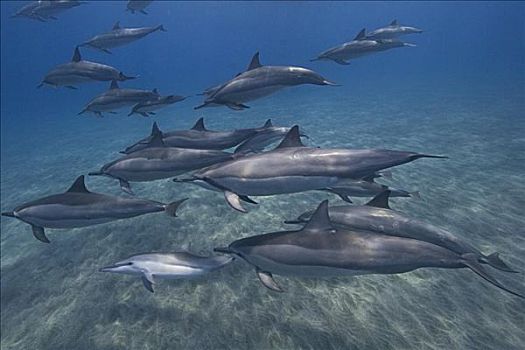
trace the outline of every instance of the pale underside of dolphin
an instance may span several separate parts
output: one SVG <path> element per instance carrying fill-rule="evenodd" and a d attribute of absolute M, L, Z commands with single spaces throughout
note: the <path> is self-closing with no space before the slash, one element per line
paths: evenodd
<path fill-rule="evenodd" d="M 435 156 L 410 152 L 387 150 L 376 150 L 324 149 L 305 147 L 300 139 L 298 126 L 294 126 L 276 149 L 264 153 L 244 156 L 208 167 L 194 173 L 191 178 L 198 184 L 206 183 L 206 187 L 213 187 L 224 192 L 225 198 L 232 208 L 242 212 L 246 212 L 240 202 L 242 200 L 253 203 L 248 196 L 266 196 L 289 193 L 294 193 L 312 190 L 320 190 L 336 186 L 341 181 L 346 181 L 350 179 L 360 179 L 387 168 L 407 163 L 420 158 L 447 158 L 440 156 Z"/>
<path fill-rule="evenodd" d="M 153 287 L 157 279 L 185 279 L 199 277 L 222 268 L 234 260 L 233 257 L 225 256 L 202 256 L 183 251 L 172 253 L 149 253 L 136 255 L 112 265 L 100 269 L 101 272 L 106 272 L 131 275 L 140 276 L 144 286 L 147 290 L 153 293 L 154 291 Z"/>
<path fill-rule="evenodd" d="M 218 150 L 209 150 L 169 147 L 164 144 L 161 134 L 155 134 L 148 144 L 147 148 L 127 154 L 124 156 L 103 166 L 101 171 L 88 174 L 107 176 L 119 180 L 121 189 L 129 194 L 133 194 L 129 182 L 140 182 L 151 181 L 173 177 L 191 171 L 200 169 L 214 164 L 232 159 L 234 155 L 230 153 Z"/>
<path fill-rule="evenodd" d="M 170 216 L 176 216 L 176 210 L 185 199 L 166 204 L 150 200 L 120 197 L 96 193 L 88 190 L 85 185 L 83 176 L 79 176 L 66 192 L 46 197 L 20 205 L 12 211 L 2 213 L 3 216 L 13 217 L 31 225 L 33 234 L 36 239 L 46 243 L 50 242 L 45 233 L 43 228 L 75 228 L 89 226 L 133 217 L 150 213 L 163 212 Z"/>
<path fill-rule="evenodd" d="M 186 96 L 169 95 L 167 96 L 163 96 L 146 101 L 140 102 L 134 106 L 128 116 L 130 116 L 134 114 L 138 114 L 144 117 L 150 117 L 151 115 L 155 115 L 158 110 L 166 107 L 175 103 L 180 102 L 186 99 Z"/>
<path fill-rule="evenodd" d="M 468 268 L 492 284 L 512 294 L 524 298 L 521 294 L 507 288 L 490 275 L 478 261 L 477 257 L 473 253 L 458 254 L 443 247 L 419 240 L 385 235 L 369 231 L 338 228 L 331 222 L 328 210 L 328 201 L 324 201 L 319 206 L 311 218 L 301 230 L 277 232 L 244 238 L 233 242 L 226 248 L 216 248 L 215 251 L 231 254 L 239 257 L 255 267 L 259 279 L 263 285 L 272 290 L 281 292 L 284 290 L 273 280 L 273 275 L 317 277 L 365 275 L 370 274 L 395 274 L 409 272 L 423 267 L 446 268 Z"/>
<path fill-rule="evenodd" d="M 257 52 L 253 57 L 246 71 L 239 74 L 232 79 L 221 85 L 208 89 L 204 93 L 206 99 L 202 105 L 195 107 L 195 109 L 214 106 L 226 106 L 233 110 L 242 110 L 248 108 L 244 103 L 270 95 L 281 89 L 288 87 L 306 84 L 321 85 L 337 85 L 329 81 L 314 71 L 302 67 L 288 66 L 263 66 L 259 60 L 259 53 Z"/>
<path fill-rule="evenodd" d="M 108 53 L 112 53 L 109 49 L 126 45 L 138 40 L 154 32 L 159 31 L 166 32 L 165 28 L 161 25 L 154 27 L 132 28 L 120 28 L 120 22 L 116 22 L 110 32 L 98 35 L 79 45 L 82 46 L 89 47 Z"/>
<path fill-rule="evenodd" d="M 137 78 L 132 76 L 127 76 L 122 72 L 113 67 L 106 65 L 94 62 L 82 60 L 82 58 L 78 47 L 76 47 L 72 58 L 70 62 L 57 66 L 47 73 L 40 85 L 37 87 L 41 87 L 46 84 L 56 87 L 63 86 L 67 87 L 71 89 L 76 89 L 75 85 L 82 83 L 101 81 L 123 81 Z"/>

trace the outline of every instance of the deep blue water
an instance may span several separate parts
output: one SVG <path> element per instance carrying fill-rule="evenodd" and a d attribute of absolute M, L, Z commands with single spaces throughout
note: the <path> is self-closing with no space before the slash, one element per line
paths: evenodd
<path fill-rule="evenodd" d="M 260 126 L 270 117 L 279 125 L 301 124 L 311 137 L 310 144 L 323 147 L 388 148 L 448 155 L 448 161 L 424 160 L 395 168 L 392 186 L 420 190 L 423 201 L 395 199 L 395 208 L 445 228 L 487 252 L 499 251 L 511 265 L 525 272 L 525 185 L 525 4 L 514 2 L 153 2 L 146 15 L 125 13 L 125 2 L 91 2 L 64 13 L 51 23 L 9 18 L 23 2 L 1 1 L 1 209 L 6 212 L 21 203 L 66 189 L 76 176 L 93 171 L 118 156 L 117 151 L 148 134 L 153 119 L 164 129 L 187 128 L 202 115 L 211 130 Z M 130 349 L 163 348 L 344 349 L 522 349 L 525 343 L 525 303 L 491 286 L 470 271 L 426 269 L 402 275 L 328 279 L 280 278 L 288 293 L 275 295 L 260 285 L 250 266 L 240 261 L 201 281 L 161 281 L 154 296 L 146 292 L 138 279 L 97 273 L 99 267 L 143 251 L 175 251 L 191 243 L 192 250 L 206 252 L 242 237 L 284 229 L 282 222 L 316 206 L 322 198 L 341 205 L 337 198 L 316 192 L 260 198 L 261 204 L 245 216 L 230 210 L 220 194 L 166 181 L 133 184 L 138 196 L 166 202 L 183 197 L 191 197 L 178 220 L 152 215 L 81 229 L 48 231 L 53 244 L 43 245 L 32 237 L 29 226 L 9 218 L 2 218 L 1 251 L 2 255 L 1 344 L 3 349 Z M 109 64 L 139 79 L 120 84 L 124 87 L 158 89 L 163 94 L 193 95 L 226 80 L 245 69 L 254 53 L 259 50 L 262 64 L 307 66 L 343 86 L 339 87 L 302 86 L 284 90 L 267 98 L 247 103 L 252 108 L 238 113 L 224 107 L 193 110 L 203 99 L 194 96 L 161 111 L 155 118 L 127 117 L 127 111 L 102 118 L 76 115 L 91 98 L 107 89 L 108 83 L 82 84 L 78 90 L 35 88 L 49 69 L 70 60 L 75 46 L 96 34 L 109 30 L 118 19 L 126 27 L 163 25 L 167 29 L 107 54 L 82 47 L 83 59 Z M 375 29 L 396 18 L 403 24 L 418 26 L 425 32 L 401 38 L 418 47 L 397 49 L 353 60 L 349 66 L 308 61 L 323 50 L 354 38 L 360 28 Z M 87 186 L 98 192 L 121 194 L 116 181 L 89 177 Z M 498 278 L 515 289 L 525 290 L 523 275 L 498 274 Z"/>

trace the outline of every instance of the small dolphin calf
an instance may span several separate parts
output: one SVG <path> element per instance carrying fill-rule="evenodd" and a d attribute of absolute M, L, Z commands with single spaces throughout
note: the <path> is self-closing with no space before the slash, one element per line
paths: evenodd
<path fill-rule="evenodd" d="M 400 26 L 397 20 L 393 20 L 389 25 L 385 27 L 379 28 L 367 34 L 365 38 L 374 40 L 383 39 L 393 39 L 397 38 L 402 35 L 418 33 L 422 33 L 424 31 L 416 27 L 405 26 Z"/>
<path fill-rule="evenodd" d="M 142 281 L 146 289 L 153 293 L 154 278 L 165 279 L 177 279 L 197 277 L 219 269 L 233 261 L 233 257 L 221 256 L 212 256 L 208 257 L 196 255 L 186 252 L 178 252 L 169 254 L 155 253 L 136 255 L 112 265 L 100 269 L 101 272 L 107 272 L 141 276 Z"/>
<path fill-rule="evenodd" d="M 402 42 L 395 39 L 386 39 L 376 40 L 368 39 L 365 34 L 365 29 L 362 29 L 355 38 L 351 41 L 329 49 L 323 52 L 316 58 L 310 61 L 325 60 L 331 60 L 342 65 L 347 65 L 349 64 L 348 60 L 391 49 L 401 47 L 413 47 L 415 45 Z"/>
<path fill-rule="evenodd" d="M 209 89 L 204 93 L 207 97 L 202 105 L 195 107 L 196 110 L 203 107 L 223 105 L 235 110 L 240 110 L 250 108 L 243 103 L 270 95 L 277 91 L 286 87 L 295 86 L 304 84 L 325 85 L 336 85 L 315 72 L 306 68 L 290 66 L 264 66 L 260 64 L 258 51 L 253 57 L 250 64 L 245 72 L 239 74 L 229 81 L 219 86 Z"/>
<path fill-rule="evenodd" d="M 225 199 L 232 208 L 242 212 L 246 212 L 238 199 L 250 201 L 247 196 L 265 196 L 314 190 L 319 190 L 336 186 L 339 182 L 348 179 L 360 179 L 381 170 L 413 161 L 420 158 L 447 158 L 440 156 L 436 156 L 402 151 L 365 149 L 361 150 L 345 149 L 324 149 L 305 147 L 300 140 L 299 128 L 296 124 L 290 131 L 276 149 L 259 154 L 252 154 L 243 156 L 202 169 L 193 174 L 191 179 L 200 185 L 206 183 L 205 188 L 213 187 L 224 192 Z"/>
<path fill-rule="evenodd" d="M 115 111 L 123 107 L 134 105 L 141 102 L 158 98 L 160 96 L 156 88 L 151 91 L 136 89 L 120 89 L 115 79 L 111 83 L 109 90 L 91 100 L 82 111 L 77 114 L 80 115 L 87 112 L 91 112 L 99 117 L 103 116 L 102 112 L 115 113 Z"/>
<path fill-rule="evenodd" d="M 166 31 L 162 25 L 154 27 L 132 28 L 121 28 L 119 22 L 116 22 L 111 32 L 98 35 L 92 38 L 80 45 L 90 47 L 107 53 L 111 53 L 110 48 L 123 46 L 142 38 L 156 31 Z"/>
<path fill-rule="evenodd" d="M 217 150 L 207 150 L 167 147 L 162 140 L 162 135 L 156 134 L 151 140 L 147 148 L 128 154 L 103 166 L 100 172 L 93 172 L 88 175 L 99 175 L 111 177 L 119 180 L 122 190 L 133 195 L 129 182 L 138 182 L 151 181 L 173 177 L 178 175 L 232 159 L 234 155 L 230 153 Z"/>
<path fill-rule="evenodd" d="M 119 197 L 91 192 L 87 189 L 84 183 L 84 176 L 79 176 L 68 190 L 64 193 L 48 196 L 19 206 L 11 212 L 5 212 L 1 215 L 16 218 L 31 225 L 33 234 L 36 239 L 46 243 L 50 242 L 44 233 L 44 228 L 75 228 L 89 226 L 142 215 L 150 213 L 163 212 L 170 216 L 176 217 L 176 210 L 185 199 L 166 204 L 154 201 L 141 199 Z"/>
<path fill-rule="evenodd" d="M 145 10 L 146 6 L 147 7 L 151 4 L 152 0 L 141 1 L 135 0 L 130 0 L 129 2 L 128 0 L 126 11 L 130 11 L 134 15 L 136 11 L 143 13 L 141 14 L 148 14 Z"/>
<path fill-rule="evenodd" d="M 57 20 L 56 15 L 65 11 L 72 8 L 79 6 L 87 2 L 72 0 L 55 0 L 53 1 L 33 1 L 19 9 L 11 18 L 20 17 L 25 17 L 36 20 L 44 22 L 50 19 Z"/>
<path fill-rule="evenodd" d="M 217 131 L 206 129 L 203 118 L 199 118 L 192 128 L 188 130 L 177 130 L 165 132 L 161 131 L 156 123 L 153 124 L 151 135 L 143 139 L 128 147 L 120 153 L 128 154 L 135 151 L 146 148 L 149 143 L 154 136 L 161 133 L 163 142 L 166 146 L 173 147 L 214 150 L 222 150 L 237 146 L 241 142 L 271 126 L 271 121 L 269 120 L 260 128 L 237 129 L 230 131 Z"/>
<path fill-rule="evenodd" d="M 494 253 L 487 256 L 474 247 L 460 239 L 451 233 L 443 229 L 430 224 L 410 217 L 400 212 L 392 210 L 389 205 L 388 200 L 392 195 L 392 191 L 386 190 L 379 194 L 364 206 L 335 206 L 330 208 L 329 212 L 332 223 L 339 226 L 355 229 L 371 231 L 386 235 L 414 239 L 434 244 L 450 250 L 460 255 L 467 254 L 471 254 L 476 257 L 480 263 L 484 263 L 502 271 L 515 272 L 506 264 L 500 259 L 498 253 Z M 314 212 L 312 211 L 301 214 L 298 219 L 293 221 L 286 221 L 286 223 L 303 223 L 307 222 Z"/>
<path fill-rule="evenodd" d="M 97 81 L 123 81 L 131 79 L 135 79 L 135 77 L 127 76 L 122 72 L 110 66 L 98 63 L 82 60 L 78 47 L 76 47 L 72 58 L 70 62 L 57 66 L 47 73 L 42 82 L 38 87 L 40 87 L 46 84 L 56 87 L 61 86 L 65 86 L 69 88 L 76 89 L 75 85 L 81 83 Z"/>
<path fill-rule="evenodd" d="M 238 256 L 255 267 L 258 276 L 263 285 L 272 290 L 282 292 L 282 288 L 274 280 L 272 274 L 295 276 L 316 276 L 320 277 L 377 274 L 394 274 L 403 273 L 426 267 L 447 268 L 468 268 L 492 284 L 510 293 L 523 298 L 523 296 L 503 286 L 480 265 L 475 255 L 471 253 L 459 254 L 443 247 L 419 240 L 378 234 L 374 232 L 335 227 L 329 218 L 328 201 L 324 201 L 318 207 L 311 218 L 301 230 L 277 232 L 254 236 L 235 241 L 226 248 L 216 248 L 215 251 L 231 254 Z"/>
<path fill-rule="evenodd" d="M 175 103 L 182 101 L 187 98 L 183 96 L 170 95 L 168 96 L 162 96 L 154 99 L 141 102 L 135 105 L 132 109 L 128 116 L 135 114 L 139 114 L 145 117 L 149 117 L 151 115 L 156 115 L 155 111 Z"/>

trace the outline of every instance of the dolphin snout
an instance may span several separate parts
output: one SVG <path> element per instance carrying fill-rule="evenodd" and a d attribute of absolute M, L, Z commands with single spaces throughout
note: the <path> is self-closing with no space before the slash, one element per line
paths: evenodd
<path fill-rule="evenodd" d="M 323 79 L 322 85 L 337 86 L 337 87 L 340 86 L 341 86 L 341 85 L 330 81 L 325 79 L 324 81 Z"/>

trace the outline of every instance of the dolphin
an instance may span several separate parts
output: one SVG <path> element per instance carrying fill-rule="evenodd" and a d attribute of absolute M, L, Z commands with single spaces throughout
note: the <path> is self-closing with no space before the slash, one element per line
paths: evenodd
<path fill-rule="evenodd" d="M 346 181 L 340 181 L 335 187 L 329 187 L 324 190 L 338 195 L 342 200 L 352 204 L 350 197 L 373 197 L 389 189 L 391 197 L 411 197 L 420 199 L 420 195 L 418 191 L 409 192 L 404 190 L 392 188 L 388 186 L 375 182 L 375 178 L 379 176 L 376 173 L 358 180 L 351 179 Z"/>
<path fill-rule="evenodd" d="M 109 90 L 91 100 L 82 111 L 77 114 L 80 115 L 90 111 L 97 116 L 102 117 L 102 112 L 116 113 L 114 111 L 121 108 L 157 98 L 160 96 L 156 88 L 151 91 L 135 89 L 120 89 L 115 79 L 111 83 Z"/>
<path fill-rule="evenodd" d="M 116 47 L 123 46 L 142 38 L 152 33 L 160 30 L 166 32 L 165 28 L 161 25 L 154 27 L 130 28 L 120 28 L 120 22 L 116 22 L 110 32 L 98 35 L 81 44 L 80 46 L 87 46 L 107 53 L 111 53 L 110 49 Z"/>
<path fill-rule="evenodd" d="M 323 52 L 316 58 L 310 61 L 325 60 L 331 60 L 342 65 L 347 65 L 349 64 L 348 60 L 357 58 L 378 52 L 400 47 L 411 47 L 416 46 L 413 44 L 405 43 L 395 39 L 385 39 L 377 40 L 367 39 L 365 33 L 365 29 L 362 29 L 355 38 L 351 41 L 329 49 Z"/>
<path fill-rule="evenodd" d="M 196 171 L 188 181 L 194 180 L 198 184 L 205 183 L 224 192 L 225 198 L 231 207 L 242 212 L 246 212 L 238 200 L 252 196 L 267 196 L 281 194 L 323 189 L 336 186 L 339 182 L 348 179 L 360 179 L 381 170 L 413 161 L 420 158 L 447 158 L 442 156 L 435 156 L 411 152 L 388 150 L 362 149 L 324 149 L 305 147 L 300 140 L 298 125 L 295 125 L 275 150 L 259 154 L 250 154 L 227 161 Z"/>
<path fill-rule="evenodd" d="M 415 27 L 405 26 L 399 25 L 398 20 L 393 20 L 389 25 L 375 30 L 367 34 L 365 38 L 374 40 L 383 39 L 393 39 L 397 38 L 402 35 L 418 33 L 422 33 L 424 31 Z"/>
<path fill-rule="evenodd" d="M 226 149 L 237 146 L 240 143 L 259 132 L 271 127 L 271 120 L 268 120 L 263 126 L 258 128 L 238 129 L 227 131 L 217 131 L 206 129 L 203 118 L 199 118 L 190 130 L 177 130 L 165 132 L 161 131 L 156 123 L 153 124 L 151 135 L 126 148 L 126 149 L 120 153 L 128 154 L 144 148 L 156 134 L 160 133 L 165 145 L 171 147 L 192 148 L 197 149 L 220 150 Z"/>
<path fill-rule="evenodd" d="M 136 255 L 130 257 L 115 264 L 100 269 L 101 272 L 106 272 L 133 275 L 141 277 L 144 286 L 149 292 L 154 292 L 153 286 L 155 282 L 154 278 L 163 279 L 177 279 L 197 277 L 219 269 L 233 261 L 233 258 L 228 256 L 213 256 L 207 257 L 181 251 L 173 253 L 152 253 Z"/>
<path fill-rule="evenodd" d="M 290 66 L 262 66 L 259 60 L 259 53 L 257 52 L 253 57 L 246 71 L 238 75 L 224 84 L 208 89 L 204 93 L 207 97 L 202 105 L 195 107 L 196 110 L 203 107 L 224 105 L 234 110 L 240 110 L 250 108 L 243 103 L 270 95 L 277 91 L 286 87 L 295 86 L 304 84 L 325 85 L 336 85 L 315 72 L 306 68 Z"/>
<path fill-rule="evenodd" d="M 155 111 L 175 103 L 182 101 L 187 98 L 183 96 L 171 95 L 168 96 L 163 96 L 146 101 L 140 102 L 134 106 L 128 116 L 135 114 L 139 114 L 145 117 L 149 117 L 151 115 L 156 115 Z"/>
<path fill-rule="evenodd" d="M 95 176 L 107 176 L 113 178 L 118 179 L 122 190 L 133 195 L 129 182 L 140 182 L 151 181 L 173 177 L 184 173 L 229 160 L 233 158 L 233 154 L 217 150 L 208 150 L 168 147 L 163 143 L 161 134 L 157 134 L 150 141 L 147 148 L 133 152 L 104 165 L 99 172 L 93 172 L 88 174 Z"/>
<path fill-rule="evenodd" d="M 132 76 L 127 76 L 122 72 L 110 66 L 89 61 L 82 60 L 80 52 L 78 47 L 76 47 L 72 58 L 70 62 L 57 66 L 48 72 L 38 87 L 41 87 L 46 84 L 56 87 L 61 86 L 65 86 L 69 88 L 76 89 L 75 85 L 81 83 L 97 81 L 123 81 L 137 78 Z"/>
<path fill-rule="evenodd" d="M 13 217 L 31 225 L 34 238 L 46 243 L 50 242 L 45 233 L 44 228 L 75 228 L 89 226 L 142 215 L 150 213 L 163 212 L 170 216 L 175 217 L 178 208 L 185 199 L 166 204 L 156 201 L 141 199 L 119 197 L 92 192 L 87 189 L 84 182 L 84 175 L 78 177 L 66 192 L 45 197 L 21 205 L 9 212 L 2 212 L 2 216 Z"/>
<path fill-rule="evenodd" d="M 282 293 L 283 289 L 273 280 L 273 274 L 293 276 L 310 276 L 314 277 L 345 276 L 375 274 L 395 274 L 408 272 L 424 267 L 447 268 L 469 268 L 490 283 L 514 295 L 524 298 L 524 296 L 505 287 L 487 272 L 473 253 L 459 254 L 443 247 L 423 241 L 401 237 L 390 236 L 368 231 L 337 227 L 329 220 L 328 201 L 324 200 L 319 206 L 305 226 L 301 230 L 276 232 L 244 238 L 233 242 L 226 248 L 216 248 L 215 251 L 237 256 L 254 266 L 259 279 L 265 287 Z"/>
<path fill-rule="evenodd" d="M 128 0 L 126 11 L 130 11 L 133 15 L 137 11 L 142 13 L 143 14 L 148 14 L 145 10 L 145 8 L 149 6 L 151 4 L 152 0 L 143 1 L 131 0 L 129 2 Z"/>
<path fill-rule="evenodd" d="M 265 148 L 273 143 L 281 140 L 290 131 L 291 127 L 286 127 L 274 126 L 271 121 L 271 118 L 267 122 L 266 127 L 259 131 L 254 135 L 246 140 L 235 149 L 234 153 L 255 153 L 262 152 Z M 300 130 L 299 132 L 301 137 L 309 138 L 309 137 Z"/>
<path fill-rule="evenodd" d="M 44 22 L 50 19 L 57 20 L 56 15 L 65 11 L 72 8 L 79 6 L 87 2 L 82 1 L 68 0 L 55 0 L 53 1 L 33 1 L 24 6 L 17 11 L 11 18 L 21 17 L 25 17 L 43 22 Z"/>
<path fill-rule="evenodd" d="M 450 232 L 446 230 L 425 222 L 410 217 L 399 211 L 392 210 L 389 205 L 388 200 L 392 195 L 392 191 L 384 190 L 365 205 L 359 206 L 334 206 L 329 209 L 329 213 L 333 224 L 338 226 L 361 230 L 373 231 L 385 235 L 414 239 L 434 244 L 450 250 L 459 255 L 468 254 L 475 256 L 480 263 L 488 264 L 493 267 L 500 270 L 510 272 L 516 272 L 501 260 L 498 253 L 486 255 L 471 245 L 463 241 Z M 306 223 L 314 212 L 308 211 L 299 216 L 297 220 L 289 221 L 285 223 Z"/>

